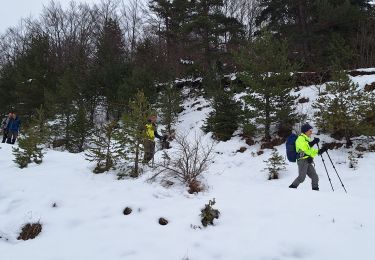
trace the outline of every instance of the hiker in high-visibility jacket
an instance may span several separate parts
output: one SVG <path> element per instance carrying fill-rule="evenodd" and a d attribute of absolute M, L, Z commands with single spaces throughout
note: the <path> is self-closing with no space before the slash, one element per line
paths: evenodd
<path fill-rule="evenodd" d="M 315 138 L 311 142 L 310 138 L 312 134 L 312 126 L 307 123 L 301 126 L 301 133 L 298 137 L 295 144 L 296 146 L 296 150 L 299 155 L 297 160 L 298 168 L 298 177 L 294 181 L 288 188 L 297 188 L 305 179 L 307 174 L 312 182 L 312 189 L 318 191 L 319 189 L 319 179 L 314 167 L 313 162 L 314 157 L 323 153 L 327 151 L 327 147 L 323 145 L 323 146 L 320 150 L 313 148 L 313 144 L 314 145 L 319 143 L 319 138 Z"/>
<path fill-rule="evenodd" d="M 148 118 L 147 124 L 145 125 L 146 137 L 145 141 L 144 142 L 144 158 L 143 163 L 148 163 L 151 159 L 152 161 L 155 151 L 155 137 L 159 139 L 163 139 L 163 137 L 158 134 L 157 131 L 156 121 L 157 117 L 156 115 L 153 115 Z"/>

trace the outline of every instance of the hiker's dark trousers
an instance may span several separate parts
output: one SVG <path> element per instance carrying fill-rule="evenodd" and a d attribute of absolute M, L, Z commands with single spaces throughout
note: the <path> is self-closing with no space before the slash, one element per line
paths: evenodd
<path fill-rule="evenodd" d="M 145 140 L 144 145 L 144 158 L 143 162 L 146 163 L 148 163 L 151 159 L 152 161 L 155 151 L 155 142 L 151 140 Z"/>
<path fill-rule="evenodd" d="M 5 142 L 7 139 L 8 134 L 8 130 L 3 130 L 3 136 L 2 143 L 6 143 Z"/>
<path fill-rule="evenodd" d="M 294 180 L 295 181 L 291 184 L 296 187 L 301 183 L 305 181 L 306 175 L 311 179 L 312 183 L 312 188 L 314 189 L 319 188 L 318 185 L 319 178 L 312 163 L 310 163 L 306 160 L 308 159 L 301 159 L 297 161 L 298 167 L 298 177 Z"/>
<path fill-rule="evenodd" d="M 18 136 L 18 131 L 9 131 L 8 134 L 7 139 L 7 143 L 12 144 L 14 144 Z"/>

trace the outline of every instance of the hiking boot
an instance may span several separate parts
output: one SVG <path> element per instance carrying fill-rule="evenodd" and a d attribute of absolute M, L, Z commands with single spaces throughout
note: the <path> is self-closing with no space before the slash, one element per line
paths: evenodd
<path fill-rule="evenodd" d="M 319 191 L 319 188 L 317 187 L 313 188 L 312 189 L 312 190 Z"/>
<path fill-rule="evenodd" d="M 288 187 L 291 188 L 297 189 L 296 188 L 298 187 L 292 184 Z"/>

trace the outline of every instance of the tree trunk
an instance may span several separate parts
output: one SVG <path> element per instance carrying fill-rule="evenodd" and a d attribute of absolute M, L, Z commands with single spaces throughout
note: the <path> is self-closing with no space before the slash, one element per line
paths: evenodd
<path fill-rule="evenodd" d="M 270 111 L 270 100 L 269 96 L 266 96 L 265 101 L 265 141 L 269 142 L 271 140 L 270 129 L 271 124 Z"/>

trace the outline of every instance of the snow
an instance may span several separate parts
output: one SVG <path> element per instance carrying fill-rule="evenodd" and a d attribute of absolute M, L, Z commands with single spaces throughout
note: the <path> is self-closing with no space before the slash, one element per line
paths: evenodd
<path fill-rule="evenodd" d="M 21 170 L 14 164 L 10 145 L 0 143 L 0 237 L 1 260 L 15 260 L 29 258 L 41 260 L 99 260 L 108 259 L 147 260 L 151 259 L 172 260 L 180 259 L 201 260 L 219 259 L 240 260 L 256 259 L 263 260 L 279 259 L 283 260 L 302 259 L 311 260 L 352 259 L 371 260 L 375 259 L 373 244 L 375 237 L 375 175 L 373 170 L 375 166 L 375 153 L 367 153 L 359 161 L 359 167 L 356 171 L 347 167 L 347 149 L 343 148 L 329 152 L 349 194 L 345 193 L 327 157 L 326 163 L 335 189 L 333 193 L 320 157 L 315 159 L 316 169 L 320 179 L 320 192 L 312 191 L 308 179 L 295 190 L 287 188 L 297 175 L 297 165 L 290 162 L 278 180 L 268 181 L 264 161 L 270 157 L 271 150 L 264 150 L 264 154 L 258 156 L 259 144 L 248 146 L 240 137 L 236 136 L 229 141 L 217 143 L 215 147 L 215 159 L 205 177 L 207 190 L 197 195 L 191 195 L 183 185 L 176 184 L 167 189 L 157 182 L 146 182 L 151 173 L 147 172 L 138 179 L 117 180 L 114 172 L 97 175 L 90 173 L 94 165 L 84 160 L 84 155 L 48 150 L 41 166 L 33 165 Z M 201 131 L 203 120 L 212 109 L 203 97 L 195 99 L 186 98 L 184 106 L 186 110 L 181 114 L 177 127 L 178 133 L 185 133 L 191 138 L 201 134 L 205 142 L 211 141 L 210 134 L 204 135 Z M 200 211 L 211 198 L 217 199 L 215 207 L 222 213 L 215 226 L 200 228 Z M 39 220 L 43 225 L 43 232 L 34 240 L 18 241 L 17 237 L 23 224 Z M 299 93 L 313 101 L 317 95 L 317 87 L 303 87 Z M 165 226 L 160 226 L 157 221 L 162 216 L 170 222 Z M 131 207 L 134 211 L 126 217 L 122 212 L 125 207 Z M 362 83 L 372 80 L 360 76 L 354 79 Z M 241 147 L 248 148 L 244 153 L 235 152 Z M 284 155 L 284 145 L 276 148 Z M 158 152 L 154 160 L 160 160 L 162 152 Z M 325 136 L 318 136 L 322 139 L 330 139 Z M 51 207 L 54 202 L 58 207 Z"/>

